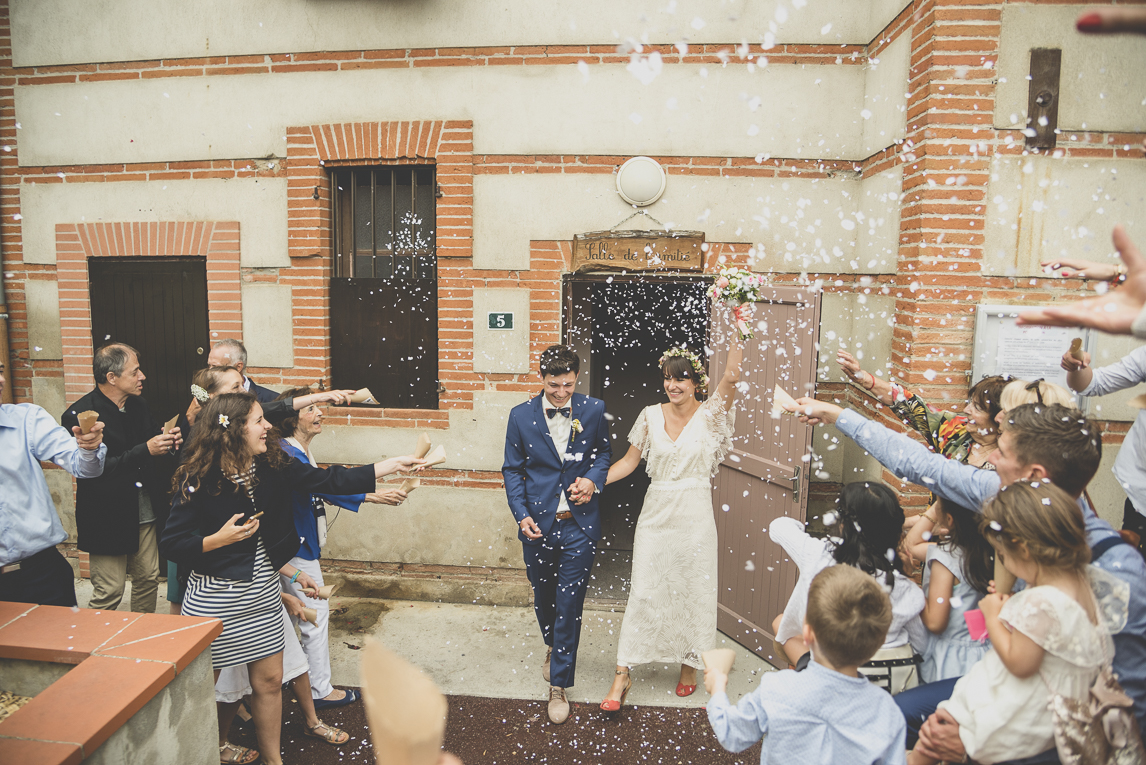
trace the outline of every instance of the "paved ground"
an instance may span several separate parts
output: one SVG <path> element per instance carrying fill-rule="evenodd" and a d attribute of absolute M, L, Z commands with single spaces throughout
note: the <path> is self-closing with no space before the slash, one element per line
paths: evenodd
<path fill-rule="evenodd" d="M 539 674 L 544 651 L 532 609 L 338 597 L 332 599 L 332 671 L 337 687 L 359 686 L 358 649 L 371 636 L 427 671 L 450 700 L 446 745 L 469 765 L 528 762 L 568 765 L 583 763 L 694 763 L 698 765 L 728 765 L 759 762 L 758 746 L 738 756 L 723 751 L 712 735 L 702 708 L 708 698 L 702 687 L 690 698 L 674 696 L 680 667 L 657 665 L 637 668 L 625 711 L 618 718 L 605 718 L 597 707 L 612 680 L 621 614 L 610 610 L 586 610 L 578 661 L 578 684 L 567 693 L 573 705 L 572 717 L 563 727 L 549 724 L 546 715 L 547 685 Z M 374 763 L 361 704 L 322 712 L 321 717 L 352 735 L 349 744 L 336 748 L 302 735 L 301 713 L 289 692 L 284 695 L 283 756 L 287 764 Z M 730 680 L 730 696 L 735 700 L 755 686 L 761 674 L 772 667 L 718 633 L 717 644 L 738 650 L 737 663 Z M 230 738 L 237 743 L 254 747 L 253 729 L 238 728 Z M 80 607 L 86 606 L 92 592 L 89 580 L 78 580 L 76 589 Z M 161 584 L 157 610 L 166 613 L 165 587 Z M 119 609 L 127 610 L 128 595 Z"/>
<path fill-rule="evenodd" d="M 549 689 L 539 672 L 545 651 L 532 609 L 338 597 L 332 599 L 333 614 L 331 637 L 333 682 L 340 686 L 359 686 L 357 650 L 370 635 L 426 671 L 446 695 L 545 700 Z M 567 691 L 571 702 L 599 704 L 612 681 L 621 614 L 602 610 L 585 611 L 575 686 Z M 629 704 L 674 707 L 703 707 L 707 697 L 702 687 L 690 698 L 674 696 L 680 666 L 650 665 L 633 670 L 634 686 L 628 697 Z M 755 686 L 760 673 L 772 670 L 768 664 L 718 632 L 717 646 L 734 648 L 739 654 L 730 681 L 729 694 L 734 700 Z M 77 580 L 77 599 L 83 608 L 90 598 L 91 586 L 89 580 Z M 166 613 L 165 589 L 161 582 L 157 610 Z M 126 610 L 130 597 L 126 594 L 119 610 Z"/>

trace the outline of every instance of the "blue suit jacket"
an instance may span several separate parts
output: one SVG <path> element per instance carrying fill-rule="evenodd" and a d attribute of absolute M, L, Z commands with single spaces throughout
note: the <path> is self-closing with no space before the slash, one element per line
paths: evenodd
<path fill-rule="evenodd" d="M 582 427 L 581 433 L 572 433 L 565 454 L 559 455 L 549 432 L 541 394 L 511 410 L 508 420 L 504 462 L 502 470 L 509 506 L 518 523 L 530 516 L 545 535 L 549 534 L 554 524 L 560 496 L 579 477 L 589 478 L 599 490 L 603 489 L 611 460 L 611 446 L 603 401 L 574 392 L 571 399 L 571 419 L 578 420 Z M 568 501 L 569 508 L 580 527 L 593 541 L 601 538 L 597 494 L 581 506 Z M 525 544 L 540 544 L 541 540 L 530 540 L 519 529 L 519 539 Z"/>

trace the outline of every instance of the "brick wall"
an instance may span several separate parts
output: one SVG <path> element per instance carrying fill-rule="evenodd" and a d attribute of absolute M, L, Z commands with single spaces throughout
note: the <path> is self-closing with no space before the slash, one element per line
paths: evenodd
<path fill-rule="evenodd" d="M 609 45 L 376 50 L 176 59 L 13 69 L 8 4 L 0 0 L 0 223 L 12 353 L 9 380 L 17 400 L 30 401 L 32 377 L 66 377 L 70 397 L 82 364 L 83 288 L 77 265 L 86 256 L 114 254 L 97 238 L 81 238 L 79 226 L 58 232 L 61 261 L 53 266 L 23 262 L 19 189 L 29 183 L 96 183 L 262 177 L 287 179 L 290 268 L 247 269 L 228 266 L 228 279 L 291 285 L 294 298 L 294 369 L 252 368 L 252 375 L 271 384 L 306 385 L 329 377 L 329 167 L 356 161 L 434 162 L 444 195 L 438 205 L 440 372 L 443 386 L 442 411 L 353 410 L 348 424 L 427 428 L 447 428 L 449 408 L 471 409 L 475 390 L 532 391 L 532 376 L 472 372 L 472 296 L 474 287 L 528 287 L 531 291 L 531 360 L 560 334 L 560 276 L 569 262 L 569 242 L 533 241 L 528 271 L 475 270 L 472 262 L 473 175 L 509 173 L 612 173 L 627 157 L 603 155 L 474 155 L 472 122 L 455 120 L 288 126 L 288 157 L 52 167 L 19 167 L 13 86 L 174 77 L 242 77 L 248 74 L 436 66 L 560 66 L 628 63 L 628 55 Z M 1084 286 L 1078 281 L 988 276 L 981 270 L 990 157 L 1025 153 L 1020 133 L 992 128 L 1002 4 L 964 0 L 915 0 L 867 45 L 781 45 L 769 49 L 737 43 L 695 46 L 683 53 L 667 43 L 645 47 L 661 53 L 666 65 L 744 63 L 865 65 L 903 35 L 909 35 L 911 51 L 906 139 L 857 163 L 796 158 L 658 156 L 671 176 L 832 178 L 850 174 L 865 178 L 902 164 L 904 176 L 898 262 L 893 273 L 866 276 L 809 274 L 831 292 L 877 291 L 896 298 L 891 374 L 939 405 L 960 407 L 969 384 L 973 307 L 978 302 L 1042 301 L 1075 296 Z M 60 280 L 65 339 L 65 360 L 30 360 L 23 283 L 35 279 Z M 1143 134 L 1089 132 L 1061 134 L 1054 158 L 1142 159 Z M 823 383 L 818 394 L 839 399 L 899 428 L 887 412 L 850 385 Z M 707 266 L 710 270 L 720 257 L 747 264 L 748 245 L 713 242 Z M 1120 444 L 1126 424 L 1104 422 L 1106 443 Z M 472 480 L 463 474 L 442 473 L 440 481 Z M 794 283 L 800 275 L 777 274 L 777 284 Z M 482 473 L 471 478 L 486 485 L 497 477 Z M 908 488 L 912 502 L 921 502 L 921 492 Z M 230 335 L 242 332 L 232 315 Z"/>

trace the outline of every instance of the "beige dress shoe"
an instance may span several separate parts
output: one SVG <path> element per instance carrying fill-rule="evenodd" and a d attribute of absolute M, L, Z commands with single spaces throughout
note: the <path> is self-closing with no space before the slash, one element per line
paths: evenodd
<path fill-rule="evenodd" d="M 562 724 L 568 719 L 570 712 L 570 706 L 565 695 L 565 689 L 557 686 L 550 686 L 550 698 L 548 706 L 548 715 L 551 722 L 555 724 Z"/>
<path fill-rule="evenodd" d="M 546 656 L 542 668 L 542 672 L 543 678 L 546 682 L 550 682 L 551 678 L 550 665 L 551 667 L 551 656 L 552 648 L 547 648 Z"/>

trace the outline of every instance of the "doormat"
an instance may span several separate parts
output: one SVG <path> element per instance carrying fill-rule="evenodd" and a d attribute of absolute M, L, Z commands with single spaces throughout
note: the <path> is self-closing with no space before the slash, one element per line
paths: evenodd
<path fill-rule="evenodd" d="M 756 765 L 761 760 L 759 743 L 741 754 L 726 753 L 714 738 L 704 709 L 628 705 L 617 718 L 607 719 L 594 704 L 573 704 L 569 720 L 559 727 L 549 723 L 545 701 L 448 696 L 449 712 L 444 748 L 460 757 L 466 765 L 506 765 L 526 762 L 553 765 L 627 764 L 670 765 Z M 284 724 L 281 743 L 284 764 L 333 765 L 337 763 L 375 764 L 362 702 L 318 712 L 320 719 L 346 731 L 352 739 L 338 748 L 303 735 L 303 715 L 290 692 L 284 693 Z M 232 728 L 230 742 L 257 749 L 252 724 Z"/>

